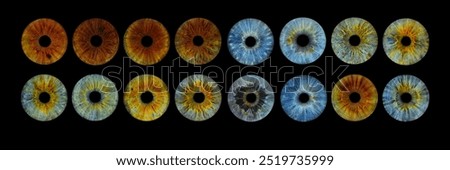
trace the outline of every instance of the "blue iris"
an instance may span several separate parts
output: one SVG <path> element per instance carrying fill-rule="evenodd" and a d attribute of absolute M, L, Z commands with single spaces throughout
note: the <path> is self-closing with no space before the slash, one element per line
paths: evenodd
<path fill-rule="evenodd" d="M 274 43 L 274 39 L 271 31 L 269 27 L 263 22 L 257 19 L 250 18 L 248 19 L 244 19 L 235 24 L 231 29 L 228 38 L 228 47 L 231 54 L 233 58 L 234 58 L 239 62 L 246 65 L 256 65 L 261 63 L 267 59 L 270 55 L 272 51 Z"/>
<path fill-rule="evenodd" d="M 429 92 L 425 84 L 418 78 L 414 76 L 410 75 L 401 75 L 396 77 L 389 81 L 384 90 L 382 98 L 384 107 L 390 116 L 399 121 L 406 122 L 415 120 L 419 118 L 423 115 L 427 108 L 429 103 Z"/>
<path fill-rule="evenodd" d="M 291 62 L 298 64 L 307 64 L 311 63 L 315 61 L 321 56 L 324 51 L 326 44 L 326 37 L 324 31 L 319 23 L 309 18 L 296 18 L 287 23 L 284 27 L 281 32 L 280 39 L 280 46 L 283 53 Z"/>
<path fill-rule="evenodd" d="M 281 94 L 281 104 L 283 109 L 289 117 L 297 121 L 304 122 L 310 121 L 315 119 L 322 114 L 326 106 L 327 100 L 326 92 L 322 83 L 314 77 L 305 75 L 301 75 L 293 78 L 288 81 L 283 88 Z"/>
<path fill-rule="evenodd" d="M 96 74 L 92 74 L 84 77 L 77 82 L 73 90 L 72 96 L 72 100 L 73 106 L 77 113 L 82 117 L 88 120 L 93 121 L 98 121 L 103 120 L 110 116 L 114 111 L 118 103 L 118 99 L 119 95 L 115 85 L 110 79 L 104 76 Z"/>
<path fill-rule="evenodd" d="M 45 74 L 41 74 L 35 76 L 26 82 L 23 88 L 21 95 L 21 99 L 22 105 L 26 113 L 31 117 L 37 120 L 42 121 L 49 121 L 54 119 L 61 115 L 65 108 L 67 104 L 67 92 L 65 87 L 61 81 L 57 78 L 51 75 Z M 42 94 L 48 94 L 48 99 L 44 101 L 40 98 Z"/>

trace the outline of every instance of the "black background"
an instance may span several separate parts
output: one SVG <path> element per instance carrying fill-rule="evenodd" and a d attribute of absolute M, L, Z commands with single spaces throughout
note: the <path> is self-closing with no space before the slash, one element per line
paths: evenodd
<path fill-rule="evenodd" d="M 434 15 L 418 12 L 412 8 L 384 8 L 368 12 L 363 10 L 346 13 L 341 9 L 317 11 L 309 10 L 272 9 L 268 7 L 263 9 L 233 8 L 205 11 L 199 7 L 194 10 L 171 10 L 171 6 L 137 9 L 130 13 L 123 11 L 118 7 L 111 9 L 95 7 L 72 10 L 49 10 L 40 6 L 29 12 L 15 13 L 13 17 L 11 46 L 12 69 L 6 70 L 5 74 L 13 77 L 6 83 L 13 85 L 7 90 L 5 111 L 0 119 L 3 133 L 0 148 L 5 149 L 449 149 L 449 140 L 445 138 L 448 133 L 445 123 L 448 119 L 439 96 L 445 93 L 438 86 L 444 74 L 437 69 L 445 69 L 436 65 L 443 56 L 441 42 L 442 37 L 438 32 L 439 22 Z M 183 117 L 176 108 L 173 97 L 174 89 L 187 74 L 177 75 L 181 72 L 193 73 L 196 69 L 191 65 L 179 59 L 173 42 L 178 27 L 185 21 L 194 17 L 202 17 L 214 22 L 222 34 L 222 45 L 219 55 L 212 61 L 200 67 L 217 66 L 224 70 L 235 65 L 245 67 L 230 56 L 226 43 L 229 30 L 238 21 L 245 18 L 257 18 L 266 23 L 272 31 L 275 41 L 271 59 L 254 67 L 248 67 L 242 70 L 232 69 L 242 75 L 260 70 L 266 80 L 276 88 L 275 103 L 271 113 L 261 121 L 250 123 L 241 121 L 233 115 L 228 107 L 225 90 L 239 77 L 230 73 L 213 78 L 223 87 L 221 107 L 216 115 L 204 122 L 193 122 Z M 360 74 L 370 79 L 377 88 L 379 99 L 375 112 L 368 118 L 359 122 L 349 122 L 339 117 L 332 108 L 329 91 L 327 94 L 328 102 L 324 112 L 318 119 L 305 123 L 297 122 L 289 118 L 282 109 L 279 98 L 279 91 L 287 80 L 297 75 L 321 71 L 312 68 L 304 69 L 308 66 L 317 66 L 324 69 L 327 62 L 327 73 L 316 77 L 331 90 L 333 82 L 349 74 Z M 332 69 L 345 64 L 337 58 L 332 50 L 330 40 L 334 28 L 339 22 L 350 17 L 360 17 L 370 22 L 376 29 L 378 36 L 378 48 L 373 57 L 363 64 L 351 65 L 340 76 L 331 74 Z M 123 46 L 123 36 L 128 26 L 133 22 L 142 18 L 151 18 L 159 21 L 168 29 L 171 45 L 168 54 L 162 61 L 148 68 L 155 68 L 144 72 L 135 67 L 146 68 L 122 57 L 126 56 Z M 385 86 L 389 80 L 400 74 L 412 74 L 424 81 L 430 92 L 430 104 L 425 114 L 418 120 L 406 123 L 396 121 L 387 114 L 381 101 L 381 95 Z M 76 113 L 70 100 L 73 88 L 77 81 L 88 74 L 102 74 L 108 76 L 121 88 L 118 106 L 112 115 L 103 121 L 93 122 L 85 120 Z M 132 77 L 144 73 L 154 74 L 163 79 L 169 87 L 171 96 L 169 108 L 161 118 L 151 122 L 143 122 L 133 118 L 124 108 L 122 90 Z M 39 122 L 29 117 L 22 108 L 20 101 L 20 94 L 25 81 L 38 74 L 51 74 L 60 79 L 67 89 L 69 98 L 67 107 L 60 117 L 50 122 Z M 106 19 L 115 26 L 120 37 L 119 51 L 111 61 L 101 66 L 91 66 L 82 62 L 74 53 L 71 40 L 74 30 L 83 21 L 95 17 Z M 430 47 L 426 56 L 419 63 L 409 66 L 400 66 L 391 61 L 384 52 L 382 46 L 382 35 L 389 24 L 400 18 L 412 18 L 423 24 L 430 35 Z M 308 17 L 318 22 L 324 29 L 327 40 L 326 48 L 322 56 L 312 64 L 304 65 L 293 64 L 281 53 L 279 45 L 279 34 L 286 23 L 297 17 Z M 46 66 L 35 64 L 24 55 L 20 43 L 22 32 L 27 25 L 36 19 L 46 17 L 57 21 L 65 28 L 69 41 L 66 53 L 58 62 Z M 269 77 L 269 72 L 274 70 L 275 66 L 279 68 L 283 66 L 292 66 L 295 70 L 284 70 L 278 71 L 278 78 L 287 77 L 283 82 Z M 203 74 L 220 71 L 216 68 L 207 68 Z M 160 71 L 165 66 L 170 66 L 172 74 L 168 74 L 168 70 Z M 103 70 L 109 66 L 120 66 L 122 70 L 110 68 Z"/>

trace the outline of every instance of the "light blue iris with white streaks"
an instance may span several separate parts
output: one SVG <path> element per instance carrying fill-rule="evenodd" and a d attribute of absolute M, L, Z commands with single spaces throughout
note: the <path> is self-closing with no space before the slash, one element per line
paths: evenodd
<path fill-rule="evenodd" d="M 324 110 L 326 106 L 327 101 L 327 97 L 325 89 L 322 83 L 314 77 L 305 75 L 301 75 L 293 78 L 288 81 L 284 86 L 281 92 L 281 105 L 286 114 L 291 118 L 297 121 L 304 122 L 312 121 L 320 116 Z M 309 98 L 306 102 L 301 102 L 298 97 L 302 94 L 307 94 Z"/>
<path fill-rule="evenodd" d="M 269 27 L 265 23 L 260 20 L 252 18 L 248 18 L 239 21 L 232 27 L 228 36 L 228 48 L 233 58 L 234 58 L 240 63 L 247 65 L 255 65 L 259 64 L 268 59 L 272 51 L 274 44 L 274 40 L 273 35 Z M 246 45 L 246 39 L 250 37 L 254 38 L 256 42 L 253 46 Z"/>

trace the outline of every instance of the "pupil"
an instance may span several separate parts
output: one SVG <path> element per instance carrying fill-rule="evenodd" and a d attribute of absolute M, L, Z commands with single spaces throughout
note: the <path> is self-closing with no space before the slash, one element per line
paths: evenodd
<path fill-rule="evenodd" d="M 89 100 L 94 103 L 98 103 L 101 99 L 101 94 L 97 91 L 92 91 L 89 95 Z"/>
<path fill-rule="evenodd" d="M 351 93 L 349 97 L 351 102 L 355 103 L 359 102 L 361 97 L 359 96 L 361 95 L 355 92 L 354 92 L 352 93 Z"/>
<path fill-rule="evenodd" d="M 202 45 L 204 41 L 202 37 L 200 36 L 195 36 L 193 39 L 193 41 L 194 45 L 199 46 L 201 46 Z"/>
<path fill-rule="evenodd" d="M 50 36 L 49 38 L 47 35 L 43 35 L 45 36 L 41 36 L 39 39 L 39 45 L 43 47 L 47 47 L 50 46 L 51 42 Z"/>
<path fill-rule="evenodd" d="M 403 93 L 402 95 L 401 93 L 400 99 L 402 102 L 407 103 L 411 102 L 412 98 L 411 94 L 407 93 Z"/>
<path fill-rule="evenodd" d="M 144 36 L 141 40 L 141 44 L 145 47 L 150 47 L 152 45 L 153 41 L 153 39 L 149 36 Z"/>
<path fill-rule="evenodd" d="M 193 99 L 194 97 L 194 101 L 198 103 L 202 103 L 203 102 L 205 98 L 204 94 L 199 92 L 200 93 L 195 93 Z"/>
<path fill-rule="evenodd" d="M 349 40 L 349 43 L 353 46 L 358 46 L 359 45 L 361 40 L 360 41 L 360 37 L 356 35 L 352 35 Z"/>
<path fill-rule="evenodd" d="M 44 92 L 40 93 L 39 97 L 39 101 L 41 101 L 43 103 L 48 103 L 50 100 L 50 96 L 47 92 Z"/>
<path fill-rule="evenodd" d="M 411 43 L 411 38 L 406 36 L 405 36 L 403 37 L 402 37 L 401 41 L 402 45 L 407 46 L 409 46 Z"/>
<path fill-rule="evenodd" d="M 98 47 L 101 46 L 102 42 L 102 38 L 98 35 L 95 35 L 91 37 L 90 42 L 94 47 Z"/>
<path fill-rule="evenodd" d="M 299 35 L 296 40 L 298 45 L 302 47 L 304 47 L 308 45 L 309 44 L 309 40 L 308 36 L 301 34 L 303 35 Z"/>
<path fill-rule="evenodd" d="M 147 91 L 143 93 L 142 93 L 140 97 L 142 102 L 145 103 L 151 103 L 149 102 L 153 101 L 153 96 L 151 92 Z"/>
<path fill-rule="evenodd" d="M 250 47 L 254 47 L 256 44 L 256 39 L 253 37 L 247 37 L 245 40 L 245 42 L 246 46 Z"/>
<path fill-rule="evenodd" d="M 256 102 L 256 95 L 254 93 L 250 93 L 246 95 L 246 99 L 249 103 L 253 103 Z"/>
<path fill-rule="evenodd" d="M 301 93 L 299 96 L 299 101 L 302 103 L 307 103 L 309 100 L 309 95 L 305 93 Z"/>

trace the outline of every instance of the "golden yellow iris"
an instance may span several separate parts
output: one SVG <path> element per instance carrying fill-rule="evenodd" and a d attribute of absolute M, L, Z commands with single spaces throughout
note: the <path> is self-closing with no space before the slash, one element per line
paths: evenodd
<path fill-rule="evenodd" d="M 132 79 L 127 86 L 124 93 L 124 103 L 127 110 L 133 117 L 139 120 L 146 121 L 151 121 L 157 119 L 163 115 L 168 108 L 170 95 L 167 87 L 165 83 L 159 78 L 153 75 L 147 75 L 138 76 Z M 152 100 L 148 102 L 143 102 L 140 96 L 147 92 L 150 92 L 152 96 Z"/>
<path fill-rule="evenodd" d="M 383 40 L 383 44 L 384 50 L 388 57 L 393 61 L 398 64 L 403 65 L 409 65 L 414 64 L 420 61 L 426 54 L 428 50 L 429 44 L 429 37 L 427 32 L 424 26 L 418 22 L 412 19 L 399 19 L 388 26 L 384 34 Z"/>
<path fill-rule="evenodd" d="M 220 89 L 217 83 L 212 79 L 206 76 L 200 75 L 192 75 L 183 80 L 178 87 L 175 95 L 175 99 L 176 105 L 181 114 L 187 118 L 194 121 L 201 121 L 206 120 L 212 117 L 218 110 L 220 106 L 221 100 L 221 94 Z M 204 97 L 204 100 L 199 102 L 195 101 L 194 97 L 197 93 L 201 93 Z"/>

